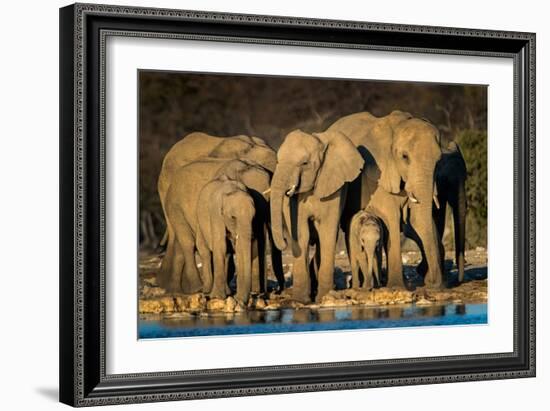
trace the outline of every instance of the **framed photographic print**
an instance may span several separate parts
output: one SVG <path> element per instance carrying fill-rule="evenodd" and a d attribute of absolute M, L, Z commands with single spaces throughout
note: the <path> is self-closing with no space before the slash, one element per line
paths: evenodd
<path fill-rule="evenodd" d="M 526 33 L 82 4 L 60 9 L 60 147 L 61 153 L 60 398 L 63 403 L 80 406 L 528 377 L 535 376 L 535 34 Z"/>

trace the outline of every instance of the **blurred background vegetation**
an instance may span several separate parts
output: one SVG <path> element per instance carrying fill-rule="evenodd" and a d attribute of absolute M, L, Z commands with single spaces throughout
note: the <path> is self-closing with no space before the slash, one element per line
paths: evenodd
<path fill-rule="evenodd" d="M 164 231 L 164 221 L 157 192 L 157 181 L 163 158 L 172 145 L 190 132 L 201 131 L 217 136 L 244 134 L 261 137 L 276 150 L 287 133 L 297 128 L 309 132 L 322 131 L 339 118 L 355 112 L 368 111 L 377 116 L 383 116 L 397 109 L 428 119 L 439 128 L 444 146 L 452 139 L 458 142 L 465 157 L 468 170 L 467 191 L 468 203 L 467 228 L 467 247 L 486 246 L 487 192 L 487 86 L 378 81 L 336 80 L 260 76 L 196 74 L 168 72 L 141 71 L 139 77 L 140 243 L 145 247 L 154 247 Z M 452 248 L 452 231 L 448 229 L 445 236 L 445 243 Z"/>

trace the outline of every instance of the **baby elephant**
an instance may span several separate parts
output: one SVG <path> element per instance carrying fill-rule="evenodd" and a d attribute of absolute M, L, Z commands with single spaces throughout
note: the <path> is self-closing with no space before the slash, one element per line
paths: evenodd
<path fill-rule="evenodd" d="M 384 231 L 381 220 L 370 210 L 361 210 L 352 217 L 350 232 L 350 255 L 352 274 L 352 285 L 354 289 L 369 289 L 374 287 L 373 273 L 376 278 L 376 282 L 380 285 L 380 277 L 382 257 L 382 251 Z M 359 271 L 363 273 L 363 281 L 361 286 Z"/>
<path fill-rule="evenodd" d="M 205 290 L 210 291 L 211 298 L 226 298 L 228 289 L 226 264 L 228 253 L 227 243 L 230 242 L 236 255 L 237 277 L 237 292 L 235 296 L 239 303 L 246 305 L 251 291 L 251 274 L 252 244 L 254 237 L 252 225 L 255 214 L 254 202 L 246 187 L 242 183 L 230 179 L 226 176 L 221 176 L 207 183 L 200 193 L 198 202 L 197 213 L 199 228 L 197 235 L 197 246 L 203 265 L 203 277 L 205 277 Z"/>

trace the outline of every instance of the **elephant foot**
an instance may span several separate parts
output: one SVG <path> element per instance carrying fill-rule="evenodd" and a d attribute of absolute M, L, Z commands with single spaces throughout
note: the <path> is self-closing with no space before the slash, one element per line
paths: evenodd
<path fill-rule="evenodd" d="M 406 286 L 404 281 L 401 277 L 401 279 L 388 279 L 388 281 L 385 287 L 390 288 L 406 288 Z"/>
<path fill-rule="evenodd" d="M 443 283 L 441 279 L 437 280 L 433 280 L 426 278 L 425 283 L 425 287 L 429 289 L 436 290 L 440 290 L 444 288 L 444 287 Z"/>
<path fill-rule="evenodd" d="M 250 299 L 248 295 L 242 295 L 236 294 L 235 297 L 235 299 L 241 306 L 246 307 L 248 306 L 249 299 Z"/>
<path fill-rule="evenodd" d="M 210 299 L 224 299 L 226 298 L 228 294 L 226 293 L 224 288 L 222 289 L 214 287 L 213 287 L 209 295 Z"/>
<path fill-rule="evenodd" d="M 311 300 L 309 293 L 305 293 L 302 291 L 293 290 L 290 294 L 290 298 L 295 301 L 304 304 L 308 304 L 312 301 Z"/>
<path fill-rule="evenodd" d="M 158 276 L 157 279 L 158 286 L 164 289 L 169 293 L 182 293 L 183 291 L 182 287 L 180 282 L 172 278 L 167 278 L 164 276 Z"/>
<path fill-rule="evenodd" d="M 315 302 L 317 303 L 321 303 L 323 299 L 332 289 L 330 288 L 319 288 L 317 294 L 315 298 Z"/>

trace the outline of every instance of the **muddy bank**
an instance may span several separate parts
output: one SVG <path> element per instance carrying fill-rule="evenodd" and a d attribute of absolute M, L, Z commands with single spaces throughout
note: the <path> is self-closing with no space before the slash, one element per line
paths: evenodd
<path fill-rule="evenodd" d="M 458 304 L 482 303 L 487 301 L 487 255 L 484 249 L 466 251 L 466 282 L 457 286 L 440 290 L 421 288 L 413 290 L 381 288 L 357 291 L 347 288 L 350 278 L 349 268 L 346 255 L 338 253 L 335 272 L 335 290 L 326 295 L 320 303 L 305 305 L 292 300 L 286 292 L 279 294 L 275 292 L 252 296 L 246 307 L 238 304 L 233 297 L 223 299 L 211 299 L 200 293 L 192 295 L 170 294 L 156 284 L 156 274 L 160 266 L 161 256 L 146 254 L 140 255 L 140 286 L 139 313 L 143 315 L 152 314 L 179 317 L 225 313 L 232 313 L 248 310 L 276 310 L 284 308 L 308 308 L 312 309 L 357 306 L 372 306 L 411 305 L 426 306 L 451 303 Z M 405 276 L 415 276 L 415 267 L 420 260 L 420 254 L 416 252 L 408 252 L 403 254 Z M 448 272 L 449 283 L 453 283 L 453 276 L 456 276 L 456 270 L 452 270 L 452 253 L 449 253 L 446 263 Z M 291 266 L 288 261 L 284 261 L 285 273 L 287 280 L 287 286 L 291 285 Z"/>

